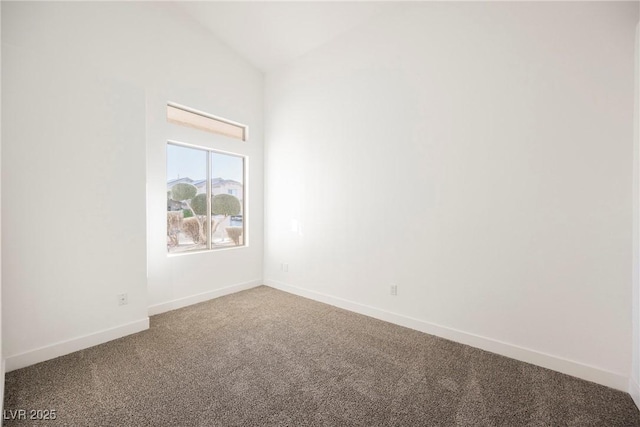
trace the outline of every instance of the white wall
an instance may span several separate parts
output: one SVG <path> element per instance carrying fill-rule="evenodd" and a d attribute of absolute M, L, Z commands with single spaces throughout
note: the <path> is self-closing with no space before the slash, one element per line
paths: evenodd
<path fill-rule="evenodd" d="M 148 128 L 148 200 L 149 224 L 148 270 L 150 314 L 154 314 L 262 284 L 263 228 L 263 169 L 261 117 L 262 107 L 262 77 L 258 74 L 253 80 L 245 76 L 245 81 L 240 78 L 227 87 L 213 88 L 209 96 L 217 103 L 211 108 L 200 109 L 250 125 L 248 142 L 243 142 L 220 136 L 213 136 L 203 132 L 166 123 L 166 110 L 161 103 L 163 99 L 174 100 L 187 105 L 202 105 L 207 103 L 182 101 L 187 97 L 167 95 L 158 97 L 148 104 L 150 121 Z M 166 242 L 166 139 L 247 155 L 248 179 L 245 184 L 248 225 L 246 234 L 248 246 L 193 254 L 179 254 L 168 256 Z M 230 102 L 226 105 L 214 96 L 216 90 L 220 93 L 228 92 Z M 227 107 L 239 101 L 244 102 L 245 109 L 231 110 Z M 226 76 L 215 83 L 222 84 L 235 81 L 233 76 Z M 240 100 L 232 100 L 237 95 L 242 95 Z M 225 115 L 217 111 L 231 111 Z"/>
<path fill-rule="evenodd" d="M 631 275 L 634 36 L 639 6 L 634 3 L 416 3 L 362 26 L 266 77 L 266 219 L 265 280 L 268 284 L 626 390 L 631 362 Z M 390 283 L 398 284 L 398 297 L 389 296 Z M 281 270 L 281 263 L 289 263 L 288 273 Z"/>
<path fill-rule="evenodd" d="M 629 392 L 640 409 L 640 75 L 640 22 L 636 28 L 635 61 L 635 93 L 633 167 L 633 184 L 632 197 L 633 201 L 632 236 L 632 315 L 632 356 L 631 375 L 629 383 Z"/>
<path fill-rule="evenodd" d="M 2 16 L 3 108 L 2 204 L 3 318 L 5 352 L 9 370 L 145 328 L 149 304 L 158 304 L 201 292 L 210 291 L 261 277 L 262 243 L 261 143 L 262 75 L 170 4 L 158 3 L 4 3 Z M 251 228 L 256 237 L 248 249 L 168 259 L 158 248 L 166 233 L 164 220 L 166 205 L 158 203 L 160 188 L 165 199 L 164 144 L 170 132 L 162 115 L 169 99 L 250 125 L 253 139 L 241 151 L 251 156 L 252 200 Z M 117 306 L 116 295 L 127 292 L 129 305 Z M 197 143 L 216 144 L 202 138 Z M 239 273 L 239 266 L 252 266 Z M 194 276 L 207 277 L 196 282 Z"/>
<path fill-rule="evenodd" d="M 2 342 L 2 280 L 2 248 L 1 242 L 0 245 L 0 413 L 4 414 L 3 410 L 4 396 L 5 368 L 5 360 Z M 0 192 L 1 194 L 1 163 L 2 165 L 1 156 L 1 149 L 2 133 L 1 128 L 2 106 L 0 101 Z M 2 86 L 1 82 L 2 68 L 2 59 L 0 54 L 0 99 L 2 99 Z M 2 24 L 2 5 L 0 2 L 0 42 L 1 44 Z M 1 209 L 2 201 L 0 195 L 0 243 L 1 239 L 2 232 L 1 227 Z"/>
<path fill-rule="evenodd" d="M 148 121 L 147 126 L 148 240 L 148 273 L 150 314 L 154 314 L 232 292 L 262 284 L 263 238 L 263 137 L 262 122 L 264 82 L 263 74 L 239 58 L 225 46 L 210 38 L 201 38 L 195 55 L 182 63 L 191 67 L 188 73 L 178 72 L 175 80 L 147 95 Z M 194 254 L 168 256 L 166 242 L 166 143 L 168 139 L 247 156 L 247 175 L 245 204 L 247 212 L 246 247 L 226 249 Z M 244 142 L 166 123 L 166 101 L 172 101 L 223 117 L 249 126 L 249 140 Z"/>

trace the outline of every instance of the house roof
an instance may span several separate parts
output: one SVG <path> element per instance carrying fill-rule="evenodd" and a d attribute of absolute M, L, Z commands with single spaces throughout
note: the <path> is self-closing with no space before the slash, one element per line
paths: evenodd
<path fill-rule="evenodd" d="M 167 186 L 170 187 L 178 183 L 189 183 L 197 187 L 203 186 L 206 182 L 206 179 L 197 180 L 193 180 L 187 177 L 167 181 Z M 212 178 L 211 183 L 212 187 L 216 187 L 229 184 L 243 185 L 239 182 L 234 180 L 226 180 L 222 178 L 218 177 L 219 178 Z"/>
<path fill-rule="evenodd" d="M 170 186 L 172 186 L 179 183 L 193 183 L 194 181 L 188 177 L 184 177 L 182 178 L 178 178 L 167 181 L 167 185 Z"/>

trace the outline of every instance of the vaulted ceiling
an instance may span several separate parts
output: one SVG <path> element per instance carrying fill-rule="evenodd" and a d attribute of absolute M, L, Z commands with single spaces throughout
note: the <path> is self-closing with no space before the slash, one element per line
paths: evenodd
<path fill-rule="evenodd" d="M 396 2 L 266 2 L 179 2 L 177 6 L 246 58 L 250 62 L 263 71 L 271 70 L 326 43 L 340 34 L 379 14 L 386 13 L 400 5 Z"/>

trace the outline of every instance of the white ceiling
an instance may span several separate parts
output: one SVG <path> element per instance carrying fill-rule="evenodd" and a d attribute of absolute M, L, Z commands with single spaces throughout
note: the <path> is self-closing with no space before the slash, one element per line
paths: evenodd
<path fill-rule="evenodd" d="M 376 15 L 387 12 L 399 5 L 387 2 L 267 2 L 181 2 L 176 5 L 246 58 L 250 62 L 263 71 L 268 71 L 326 43 L 340 34 L 349 30 Z"/>

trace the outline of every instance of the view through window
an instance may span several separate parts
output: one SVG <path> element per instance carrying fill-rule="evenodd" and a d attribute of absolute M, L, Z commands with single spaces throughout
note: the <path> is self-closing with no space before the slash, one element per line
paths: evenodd
<path fill-rule="evenodd" d="M 245 225 L 244 192 L 245 158 L 239 155 L 218 152 L 213 150 L 177 144 L 170 141 L 167 145 L 167 247 L 169 253 L 175 253 L 241 246 L 245 244 Z"/>

